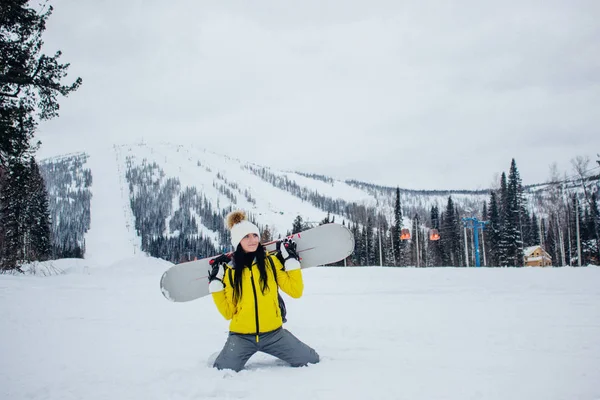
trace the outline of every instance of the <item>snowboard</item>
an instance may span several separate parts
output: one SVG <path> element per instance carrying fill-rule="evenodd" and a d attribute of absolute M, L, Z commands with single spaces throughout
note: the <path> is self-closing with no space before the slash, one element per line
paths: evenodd
<path fill-rule="evenodd" d="M 354 249 L 354 238 L 352 232 L 344 226 L 336 223 L 329 223 L 312 228 L 290 236 L 296 243 L 302 269 L 332 263 L 342 260 L 351 255 Z M 185 302 L 197 299 L 208 295 L 208 271 L 212 268 L 209 261 L 219 256 L 215 256 L 193 261 L 176 264 L 165 271 L 160 280 L 161 291 L 165 298 L 174 302 Z M 268 252 L 276 251 L 277 240 L 263 244 Z"/>

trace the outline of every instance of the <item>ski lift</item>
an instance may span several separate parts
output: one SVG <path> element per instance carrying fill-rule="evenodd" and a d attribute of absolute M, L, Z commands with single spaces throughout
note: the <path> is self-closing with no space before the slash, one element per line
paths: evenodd
<path fill-rule="evenodd" d="M 439 240 L 440 239 L 440 235 L 437 229 L 431 229 L 430 232 L 430 237 L 429 235 L 430 240 L 435 241 Z"/>
<path fill-rule="evenodd" d="M 409 229 L 402 229 L 401 232 L 400 239 L 403 240 L 407 240 L 411 238 L 410 232 Z"/>

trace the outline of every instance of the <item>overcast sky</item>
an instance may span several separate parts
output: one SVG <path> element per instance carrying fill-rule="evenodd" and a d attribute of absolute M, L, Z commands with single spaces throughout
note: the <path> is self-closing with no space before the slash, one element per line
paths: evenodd
<path fill-rule="evenodd" d="M 515 158 L 525 184 L 546 181 L 550 164 L 556 161 L 561 171 L 569 172 L 571 158 L 588 155 L 594 164 L 600 149 L 600 1 L 566 0 L 473 1 L 327 0 L 261 1 L 52 0 L 55 10 L 47 26 L 45 51 L 63 50 L 63 61 L 71 63 L 69 82 L 81 75 L 83 86 L 61 103 L 60 117 L 40 125 L 41 157 L 86 149 L 101 144 L 163 141 L 200 144 L 213 151 L 284 170 L 296 170 L 405 188 L 424 189 L 486 188 Z"/>

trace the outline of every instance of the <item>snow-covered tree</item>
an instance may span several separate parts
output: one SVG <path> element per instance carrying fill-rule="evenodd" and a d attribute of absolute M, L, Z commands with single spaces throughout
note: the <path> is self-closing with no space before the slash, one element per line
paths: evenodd
<path fill-rule="evenodd" d="M 506 189 L 506 193 L 502 203 L 503 217 L 502 226 L 503 253 L 504 259 L 502 260 L 503 265 L 514 266 L 523 266 L 523 244 L 521 231 L 522 219 L 522 206 L 521 179 L 514 159 L 512 159 Z"/>
<path fill-rule="evenodd" d="M 85 253 L 85 244 L 84 235 L 89 230 L 91 217 L 90 208 L 92 178 L 91 171 L 84 166 L 88 157 L 84 153 L 75 155 L 45 160 L 40 163 L 40 171 L 43 177 L 48 195 L 52 237 L 52 253 L 51 258 L 82 258 Z"/>
<path fill-rule="evenodd" d="M 453 200 L 450 195 L 448 198 L 446 209 L 443 216 L 443 220 L 441 228 L 441 244 L 443 248 L 442 261 L 445 266 L 460 266 L 462 258 L 461 253 L 460 224 Z"/>
<path fill-rule="evenodd" d="M 260 239 L 261 243 L 264 243 L 269 242 L 273 240 L 273 236 L 268 224 L 262 230 Z"/>
<path fill-rule="evenodd" d="M 404 254 L 403 248 L 403 244 L 400 238 L 400 235 L 402 227 L 402 214 L 400 192 L 399 188 L 396 188 L 396 193 L 394 209 L 394 223 L 392 227 L 392 240 L 393 252 L 395 256 L 395 265 L 397 266 L 404 265 L 404 262 L 403 258 Z"/>
<path fill-rule="evenodd" d="M 304 221 L 301 215 L 297 215 L 293 222 L 291 234 L 293 234 L 301 232 L 305 230 L 305 226 Z"/>
<path fill-rule="evenodd" d="M 428 243 L 427 249 L 427 266 L 441 266 L 443 257 L 442 256 L 442 248 L 440 240 L 433 240 Z M 439 209 L 437 205 L 433 205 L 430 210 L 430 224 L 432 229 L 436 229 L 439 234 L 440 228 L 440 220 Z"/>
<path fill-rule="evenodd" d="M 500 256 L 501 250 L 500 246 L 501 224 L 500 214 L 496 192 L 492 191 L 490 195 L 490 205 L 488 209 L 488 216 L 487 214 L 488 223 L 484 230 L 486 246 L 486 251 L 488 252 L 487 259 L 488 266 L 500 266 Z"/>
<path fill-rule="evenodd" d="M 27 216 L 26 224 L 28 231 L 26 244 L 27 248 L 27 259 L 32 260 L 43 261 L 51 258 L 52 248 L 51 223 L 48 202 L 48 194 L 36 160 L 32 158 L 29 165 L 29 174 L 30 178 L 29 187 L 29 200 L 26 214 Z"/>
<path fill-rule="evenodd" d="M 13 269 L 18 269 L 19 265 L 24 262 L 47 260 L 51 254 L 51 243 L 50 220 L 48 206 L 48 199 L 44 182 L 35 159 L 31 158 L 28 164 L 17 162 L 11 166 L 10 171 L 0 194 L 0 215 L 5 234 L 4 242 L 1 251 L 2 269 L 6 270 Z"/>
<path fill-rule="evenodd" d="M 45 120 L 58 116 L 59 105 L 57 99 L 58 94 L 65 96 L 77 89 L 82 81 L 78 77 L 71 85 L 64 85 L 60 82 L 66 77 L 69 64 L 59 64 L 60 50 L 51 56 L 42 53 L 43 42 L 42 35 L 46 27 L 46 23 L 52 12 L 52 7 L 44 2 L 39 12 L 32 8 L 27 0 L 4 0 L 0 14 L 0 165 L 4 171 L 6 177 L 0 189 L 0 219 L 4 226 L 4 238 L 2 252 L 2 268 L 16 269 L 19 262 L 28 260 L 33 252 L 41 254 L 47 252 L 48 242 L 38 243 L 44 249 L 29 250 L 26 245 L 30 240 L 31 229 L 27 228 L 28 209 L 33 206 L 26 201 L 33 201 L 26 194 L 31 177 L 30 164 L 37 145 L 31 143 L 39 120 Z"/>

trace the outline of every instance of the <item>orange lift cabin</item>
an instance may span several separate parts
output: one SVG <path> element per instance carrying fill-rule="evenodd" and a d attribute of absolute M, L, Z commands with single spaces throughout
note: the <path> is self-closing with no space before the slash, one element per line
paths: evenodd
<path fill-rule="evenodd" d="M 401 232 L 400 239 L 403 240 L 409 240 L 411 237 L 409 229 L 402 229 Z"/>
<path fill-rule="evenodd" d="M 430 230 L 430 234 L 429 236 L 430 240 L 435 241 L 439 240 L 440 239 L 440 235 L 437 229 L 432 229 Z"/>

